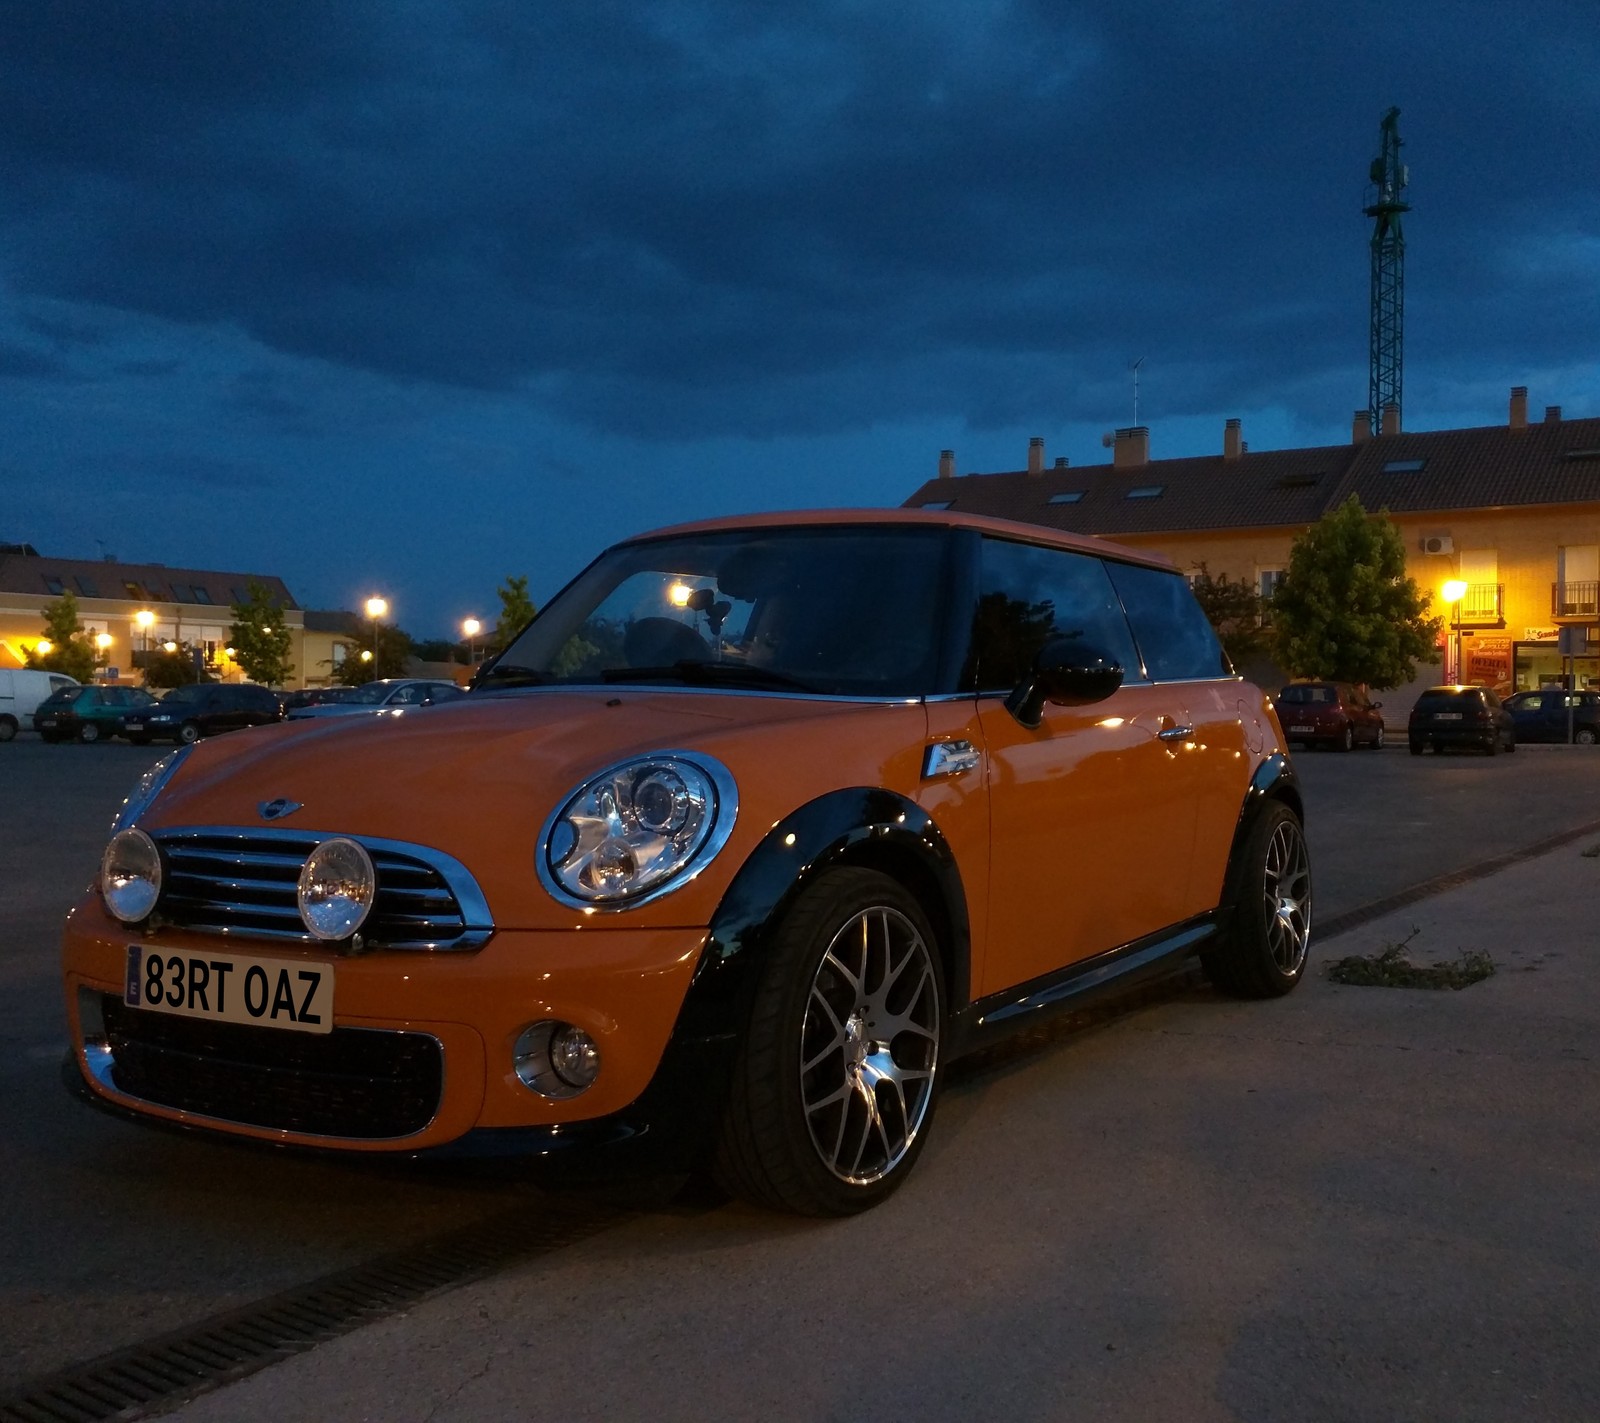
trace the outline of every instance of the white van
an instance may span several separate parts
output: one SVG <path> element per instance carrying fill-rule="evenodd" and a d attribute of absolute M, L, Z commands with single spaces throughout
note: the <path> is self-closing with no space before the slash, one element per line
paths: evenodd
<path fill-rule="evenodd" d="M 13 670 L 0 668 L 0 743 L 15 738 L 19 729 L 31 723 L 27 720 L 38 705 L 58 688 L 79 686 L 75 679 L 64 674 L 28 669 Z"/>

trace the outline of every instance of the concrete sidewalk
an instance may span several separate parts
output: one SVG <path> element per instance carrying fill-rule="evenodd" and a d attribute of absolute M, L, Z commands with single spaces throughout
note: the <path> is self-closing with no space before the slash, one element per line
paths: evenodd
<path fill-rule="evenodd" d="M 1201 989 L 953 1079 L 916 1178 L 887 1206 L 849 1222 L 797 1222 L 729 1205 L 696 1215 L 646 1214 L 599 1238 L 438 1299 L 277 1366 L 172 1415 L 186 1420 L 616 1418 L 1287 1420 L 1600 1419 L 1600 863 L 1581 841 L 1316 944 L 1311 977 L 1286 1001 L 1238 1004 Z M 1461 993 L 1342 987 L 1321 976 L 1327 961 L 1407 938 L 1415 961 L 1487 950 L 1500 971 Z"/>

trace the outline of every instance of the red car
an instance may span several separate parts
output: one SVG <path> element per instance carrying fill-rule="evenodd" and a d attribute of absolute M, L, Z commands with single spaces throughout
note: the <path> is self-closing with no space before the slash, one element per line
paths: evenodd
<path fill-rule="evenodd" d="M 1274 701 L 1288 743 L 1307 746 L 1324 745 L 1348 752 L 1359 744 L 1381 749 L 1384 744 L 1384 724 L 1380 703 L 1370 702 L 1363 691 L 1349 684 L 1320 681 L 1294 682 L 1282 689 Z"/>

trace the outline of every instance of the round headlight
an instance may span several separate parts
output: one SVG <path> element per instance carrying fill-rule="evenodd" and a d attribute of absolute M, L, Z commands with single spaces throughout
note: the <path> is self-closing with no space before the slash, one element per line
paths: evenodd
<path fill-rule="evenodd" d="M 545 826 L 540 844 L 538 869 L 543 883 L 559 899 L 584 906 L 625 907 L 662 893 L 696 874 L 722 847 L 731 831 L 736 810 L 735 784 L 726 769 L 709 757 L 666 752 L 612 766 L 579 788 Z"/>
<path fill-rule="evenodd" d="M 124 923 L 136 923 L 148 917 L 159 897 L 162 881 L 162 867 L 159 851 L 149 836 L 139 829 L 123 829 L 113 836 L 103 855 L 100 880 L 103 899 L 111 914 Z"/>
<path fill-rule="evenodd" d="M 348 938 L 358 930 L 371 909 L 376 893 L 376 875 L 370 855 L 360 843 L 346 838 L 334 838 L 320 842 L 306 860 L 298 880 L 298 901 L 301 917 L 308 930 L 320 940 L 338 940 Z"/>

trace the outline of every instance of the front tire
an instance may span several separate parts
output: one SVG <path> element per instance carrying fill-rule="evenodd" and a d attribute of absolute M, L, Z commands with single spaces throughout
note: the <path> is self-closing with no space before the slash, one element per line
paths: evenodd
<path fill-rule="evenodd" d="M 1225 902 L 1232 906 L 1229 919 L 1216 946 L 1202 952 L 1202 964 L 1210 980 L 1221 990 L 1244 999 L 1283 996 L 1295 987 L 1304 973 L 1311 928 L 1312 886 L 1309 858 L 1300 821 L 1286 804 L 1274 801 L 1261 813 L 1241 844 L 1229 869 Z"/>
<path fill-rule="evenodd" d="M 1353 727 L 1347 722 L 1343 728 L 1337 743 L 1337 751 L 1349 753 L 1355 745 Z"/>
<path fill-rule="evenodd" d="M 925 1143 L 940 1079 L 945 1004 L 937 941 L 917 901 L 898 882 L 876 871 L 850 867 L 829 872 L 801 895 L 776 931 L 735 1068 L 714 1170 L 724 1188 L 757 1204 L 819 1217 L 851 1215 L 883 1200 L 908 1176 Z"/>
<path fill-rule="evenodd" d="M 1384 749 L 1385 743 L 1385 727 L 1381 724 L 1376 728 L 1371 747 L 1375 750 L 1380 750 Z"/>
<path fill-rule="evenodd" d="M 1416 756 L 1420 756 L 1424 753 L 1425 745 L 1421 740 L 1415 739 L 1410 739 L 1408 743 L 1408 748 L 1411 755 Z"/>
<path fill-rule="evenodd" d="M 82 743 L 89 744 L 99 742 L 102 738 L 102 730 L 96 722 L 86 721 L 79 727 L 78 738 Z"/>
<path fill-rule="evenodd" d="M 1574 744 L 1583 745 L 1596 745 L 1597 737 L 1595 730 L 1591 728 L 1585 727 L 1576 729 L 1574 733 Z"/>
<path fill-rule="evenodd" d="M 0 742 L 8 742 L 16 737 L 18 729 L 18 724 L 12 716 L 0 716 Z"/>

